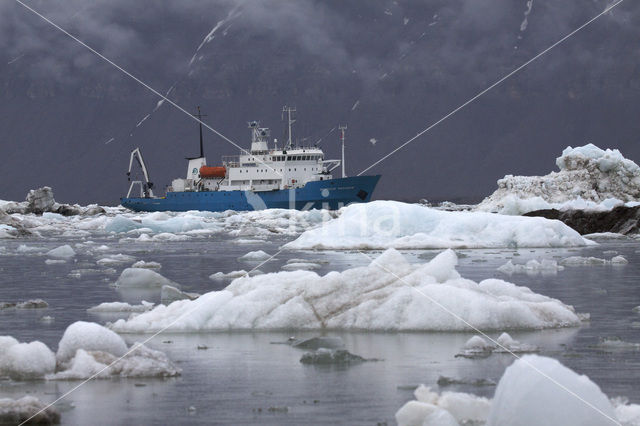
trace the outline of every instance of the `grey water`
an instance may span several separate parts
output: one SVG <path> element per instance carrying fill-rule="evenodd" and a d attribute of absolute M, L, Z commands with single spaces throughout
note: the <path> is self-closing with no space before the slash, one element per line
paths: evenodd
<path fill-rule="evenodd" d="M 491 398 L 504 369 L 515 360 L 511 354 L 494 354 L 481 360 L 455 357 L 472 333 L 417 333 L 326 332 L 342 338 L 348 351 L 378 361 L 349 366 L 316 366 L 299 363 L 304 351 L 283 343 L 292 336 L 302 338 L 323 334 L 319 332 L 223 332 L 159 335 L 147 344 L 166 353 L 182 370 L 182 376 L 170 379 L 115 379 L 90 381 L 57 403 L 64 424 L 365 424 L 394 424 L 394 413 L 410 398 L 415 387 L 422 383 L 438 391 L 461 391 Z M 598 246 L 573 249 L 504 249 L 458 250 L 460 275 L 477 281 L 488 278 L 501 278 L 574 306 L 577 312 L 590 314 L 590 320 L 580 327 L 537 331 L 509 331 L 515 339 L 538 346 L 541 354 L 552 357 L 596 382 L 609 397 L 625 396 L 633 403 L 640 403 L 640 351 L 633 348 L 614 350 L 600 346 L 601 339 L 617 337 L 626 342 L 640 343 L 640 315 L 631 310 L 640 303 L 640 243 L 633 239 L 600 241 Z M 0 242 L 0 301 L 21 301 L 40 297 L 50 303 L 47 309 L 0 309 L 0 335 L 11 335 L 21 341 L 41 340 L 54 350 L 66 327 L 79 319 L 104 323 L 115 318 L 87 313 L 86 309 L 106 301 L 159 301 L 158 291 L 122 292 L 110 286 L 129 263 L 108 267 L 95 266 L 96 257 L 79 250 L 75 262 L 46 266 L 42 252 L 65 243 L 76 244 L 80 239 L 51 238 Z M 142 243 L 120 241 L 95 235 L 90 238 L 97 244 L 107 244 L 110 254 L 121 253 L 162 264 L 161 274 L 180 284 L 184 290 L 202 293 L 224 288 L 230 281 L 212 281 L 208 277 L 211 273 L 254 268 L 257 264 L 237 260 L 247 252 L 261 249 L 273 255 L 290 237 L 274 236 L 270 241 L 244 244 L 222 237 L 184 242 Z M 629 265 L 568 267 L 556 274 L 507 276 L 495 270 L 509 259 L 522 264 L 529 259 L 560 258 L 575 255 L 611 258 L 610 249 L 629 259 Z M 358 252 L 285 251 L 258 268 L 264 272 L 278 271 L 289 258 L 305 258 L 323 262 L 319 274 L 365 265 L 370 260 Z M 77 386 L 78 382 L 17 381 L 4 380 L 0 382 L 0 397 L 18 398 L 30 394 L 50 403 Z M 437 254 L 439 250 L 403 251 L 412 262 L 424 262 Z M 441 375 L 467 383 L 438 387 L 437 382 Z M 22 254 L 15 251 L 21 243 L 41 250 Z M 129 343 L 147 338 L 143 335 L 123 335 Z M 489 385 L 473 385 L 476 379 L 488 379 Z M 54 317 L 53 322 L 42 322 L 44 316 Z"/>

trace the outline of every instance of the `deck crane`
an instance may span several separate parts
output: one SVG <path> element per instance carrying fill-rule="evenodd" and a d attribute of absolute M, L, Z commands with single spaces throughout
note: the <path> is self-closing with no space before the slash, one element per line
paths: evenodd
<path fill-rule="evenodd" d="M 139 147 L 137 147 L 130 153 L 130 159 L 129 168 L 127 173 L 128 181 L 131 181 L 131 183 L 127 196 L 129 198 L 135 184 L 140 185 L 140 189 L 141 197 L 146 198 L 153 198 L 154 196 L 152 188 L 154 183 L 150 182 L 148 172 Z M 132 168 L 134 159 L 136 160 L 142 171 L 144 177 L 144 181 L 132 181 L 131 180 L 131 172 Z"/>

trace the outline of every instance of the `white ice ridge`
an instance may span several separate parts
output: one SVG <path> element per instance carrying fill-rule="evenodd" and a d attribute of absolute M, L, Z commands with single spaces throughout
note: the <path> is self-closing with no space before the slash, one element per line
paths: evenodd
<path fill-rule="evenodd" d="M 579 325 L 580 321 L 573 308 L 557 300 L 533 292 L 527 288 L 497 279 L 489 279 L 478 283 L 460 277 L 456 270 L 457 256 L 451 249 L 443 252 L 427 263 L 412 265 L 396 250 L 390 248 L 368 265 L 320 276 L 312 271 L 280 272 L 236 279 L 223 290 L 206 293 L 195 300 L 181 300 L 166 306 L 160 306 L 127 320 L 119 320 L 110 326 L 116 332 L 147 333 L 167 328 L 172 332 L 187 332 L 205 330 L 331 329 L 388 331 L 405 330 L 444 331 L 468 331 L 469 327 L 458 316 L 478 328 L 488 330 L 523 329 L 536 329 Z"/>
<path fill-rule="evenodd" d="M 8 376 L 15 380 L 48 379 L 46 380 L 86 379 L 97 373 L 99 378 L 117 377 L 165 377 L 179 375 L 180 371 L 163 353 L 148 348 L 143 345 L 135 344 L 136 349 L 127 354 L 130 349 L 121 337 L 112 331 L 96 323 L 78 321 L 68 327 L 58 345 L 57 355 L 53 353 L 45 344 L 38 341 L 27 343 L 20 343 L 11 336 L 0 336 L 0 376 Z M 108 369 L 104 368 L 112 362 L 116 363 Z"/>
<path fill-rule="evenodd" d="M 376 201 L 364 204 L 355 204 L 342 208 L 340 216 L 319 227 L 306 231 L 295 240 L 283 246 L 289 249 L 385 249 L 390 247 L 400 249 L 452 248 L 547 247 L 585 246 L 593 243 L 579 235 L 576 231 L 559 221 L 536 217 L 504 216 L 481 212 L 453 212 L 437 210 L 419 205 L 392 201 Z"/>
<path fill-rule="evenodd" d="M 640 405 L 631 405 L 623 398 L 609 399 L 588 377 L 579 375 L 554 359 L 533 355 L 525 355 L 507 368 L 498 385 L 492 400 L 465 393 L 451 392 L 435 393 L 422 384 L 415 390 L 414 395 L 416 399 L 408 402 L 395 413 L 396 420 L 399 426 L 419 425 L 426 426 L 457 426 L 465 424 L 496 426 L 502 425 L 519 426 L 555 425 L 572 426 L 593 426 L 621 424 L 625 426 L 637 426 L 640 422 Z"/>
<path fill-rule="evenodd" d="M 497 212 L 504 214 L 517 215 L 536 210 L 555 208 L 566 209 L 609 210 L 616 206 L 626 204 L 632 206 L 637 205 L 640 200 L 640 167 L 634 162 L 624 158 L 616 148 L 603 150 L 592 144 L 576 148 L 567 147 L 556 160 L 560 172 L 552 172 L 544 176 L 518 176 L 508 175 L 498 181 L 498 189 L 478 205 L 477 210 Z"/>

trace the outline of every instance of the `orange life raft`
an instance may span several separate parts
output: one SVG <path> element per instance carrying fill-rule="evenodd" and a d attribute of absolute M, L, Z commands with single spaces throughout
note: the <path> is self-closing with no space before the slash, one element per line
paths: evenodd
<path fill-rule="evenodd" d="M 226 175 L 226 168 L 222 166 L 223 167 L 218 167 L 202 166 L 199 170 L 200 178 L 224 178 Z"/>

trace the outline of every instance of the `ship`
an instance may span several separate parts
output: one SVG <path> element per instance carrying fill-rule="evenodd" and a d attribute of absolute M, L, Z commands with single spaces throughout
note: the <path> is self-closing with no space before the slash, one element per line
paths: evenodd
<path fill-rule="evenodd" d="M 353 203 L 369 202 L 381 175 L 355 176 L 345 176 L 344 146 L 346 126 L 339 126 L 342 158 L 338 160 L 325 159 L 324 151 L 317 144 L 306 146 L 294 142 L 292 136 L 295 108 L 283 107 L 283 115 L 287 121 L 284 144 L 278 148 L 278 139 L 271 140 L 270 128 L 262 127 L 257 120 L 248 123 L 251 139 L 250 150 L 240 149 L 239 155 L 222 157 L 221 164 L 213 166 L 208 164 L 204 154 L 201 116 L 199 106 L 197 116 L 200 126 L 200 153 L 199 157 L 185 158 L 188 162 L 186 178 L 173 179 L 162 197 L 155 196 L 147 168 L 139 148 L 134 149 L 131 153 L 127 175 L 131 183 L 126 197 L 121 198 L 121 205 L 131 210 L 148 212 L 163 211 L 188 211 L 193 210 L 217 212 L 230 210 L 247 211 L 278 208 L 303 210 L 320 209 L 335 210 Z M 144 180 L 130 180 L 134 159 L 140 167 Z M 342 177 L 334 177 L 333 173 L 341 166 Z M 139 197 L 131 197 L 136 186 L 140 191 Z"/>

